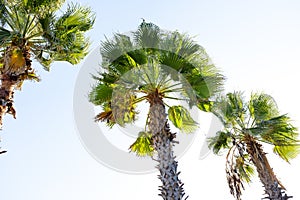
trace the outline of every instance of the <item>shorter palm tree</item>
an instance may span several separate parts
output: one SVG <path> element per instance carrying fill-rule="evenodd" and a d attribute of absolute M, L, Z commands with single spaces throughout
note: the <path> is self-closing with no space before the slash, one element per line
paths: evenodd
<path fill-rule="evenodd" d="M 266 199 L 279 200 L 284 200 L 292 198 L 285 193 L 285 188 L 275 175 L 269 163 L 261 143 L 269 144 L 273 146 L 273 152 L 287 162 L 291 159 L 296 157 L 299 152 L 299 144 L 297 139 L 298 135 L 297 129 L 290 123 L 290 119 L 286 114 L 282 115 L 279 112 L 275 102 L 271 96 L 261 93 L 255 93 L 251 95 L 250 100 L 246 102 L 241 92 L 234 92 L 218 99 L 213 108 L 213 113 L 221 120 L 224 125 L 223 129 L 219 131 L 215 137 L 209 139 L 209 146 L 215 154 L 219 153 L 221 149 L 227 149 L 228 151 L 226 158 L 226 169 L 227 179 L 231 194 L 237 199 L 241 200 L 242 189 L 244 189 L 243 182 L 250 182 L 251 177 L 254 173 L 254 166 L 265 189 Z"/>

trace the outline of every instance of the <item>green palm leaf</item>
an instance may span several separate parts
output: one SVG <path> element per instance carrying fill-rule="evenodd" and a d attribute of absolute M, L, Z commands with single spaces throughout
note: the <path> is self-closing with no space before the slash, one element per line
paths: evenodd
<path fill-rule="evenodd" d="M 113 90 L 112 88 L 106 85 L 102 84 L 97 84 L 92 90 L 89 95 L 89 99 L 92 103 L 96 105 L 100 105 L 106 102 L 111 101 Z"/>
<path fill-rule="evenodd" d="M 263 120 L 267 120 L 271 118 L 279 115 L 278 109 L 276 103 L 273 98 L 269 95 L 265 94 L 257 94 L 255 93 L 251 95 L 251 96 L 249 104 L 249 108 L 250 114 L 252 118 L 259 121 Z"/>
<path fill-rule="evenodd" d="M 6 43 L 7 41 L 11 40 L 12 34 L 10 31 L 2 27 L 0 27 L 0 45 L 2 45 Z"/>
<path fill-rule="evenodd" d="M 220 149 L 226 149 L 230 147 L 231 137 L 231 133 L 229 132 L 218 131 L 215 137 L 208 138 L 208 145 L 210 149 L 212 149 L 215 154 L 220 154 L 218 153 L 222 150 Z"/>
<path fill-rule="evenodd" d="M 28 0 L 26 1 L 2 1 L 6 4 L 0 4 L 0 14 L 6 16 L 3 20 L 3 26 L 0 30 L 0 43 L 6 42 L 7 44 L 24 45 L 24 40 L 30 48 L 30 52 L 34 54 L 34 58 L 43 65 L 45 70 L 49 70 L 50 64 L 54 61 L 66 61 L 74 65 L 79 63 L 88 53 L 89 41 L 84 35 L 84 32 L 91 29 L 94 22 L 95 17 L 90 8 L 80 6 L 77 4 L 69 4 L 66 11 L 59 17 L 55 16 L 55 11 L 61 6 L 64 1 L 59 0 L 51 1 L 51 2 L 44 0 Z"/>
<path fill-rule="evenodd" d="M 154 150 L 152 143 L 152 136 L 150 133 L 144 132 L 140 132 L 138 137 L 134 143 L 129 148 L 131 152 L 135 152 L 138 156 L 153 156 Z"/>
<path fill-rule="evenodd" d="M 296 157 L 299 153 L 300 148 L 299 144 L 297 128 L 293 126 L 290 122 L 290 118 L 286 115 L 282 115 L 277 117 L 272 118 L 269 120 L 258 123 L 254 128 L 250 129 L 252 134 L 253 134 L 257 137 L 261 138 L 261 140 L 274 146 L 274 152 L 283 159 L 288 162 L 291 159 Z"/>
<path fill-rule="evenodd" d="M 226 127 L 238 125 L 241 127 L 245 127 L 244 126 L 246 111 L 246 107 L 244 103 L 243 102 L 243 96 L 241 92 L 235 92 L 233 93 L 229 93 L 224 97 L 221 96 L 217 99 L 212 108 L 212 112 L 219 118 Z"/>
<path fill-rule="evenodd" d="M 243 181 L 247 182 L 247 183 L 251 182 L 251 179 L 252 177 L 255 173 L 254 167 L 252 163 L 246 161 L 249 159 L 249 155 L 245 154 L 244 153 L 243 157 L 241 156 L 237 156 L 235 159 L 235 168 L 237 169 L 238 173 Z"/>
<path fill-rule="evenodd" d="M 63 4 L 66 1 L 64 0 L 50 0 L 52 1 L 46 0 L 23 0 L 19 5 L 23 7 L 27 10 L 32 13 L 38 13 L 42 15 L 44 14 L 44 13 L 57 11 Z"/>
<path fill-rule="evenodd" d="M 134 33 L 134 39 L 136 43 L 137 44 L 141 47 L 143 48 L 147 48 L 148 50 L 146 51 L 151 52 L 152 49 L 153 50 L 158 49 L 158 45 L 160 41 L 160 36 L 161 32 L 159 27 L 156 25 L 152 23 L 148 23 L 144 22 L 137 28 L 139 29 L 135 32 Z"/>
<path fill-rule="evenodd" d="M 193 119 L 190 114 L 188 110 L 182 106 L 173 106 L 169 108 L 168 113 L 169 120 L 173 123 L 175 127 L 181 130 L 186 133 L 191 133 L 195 131 L 198 127 L 196 122 Z"/>
<path fill-rule="evenodd" d="M 113 115 L 116 122 L 117 123 L 121 126 L 125 126 L 126 123 L 131 123 L 135 121 L 136 117 L 136 113 L 135 108 L 136 108 L 135 101 L 136 97 L 132 90 L 120 86 L 115 88 L 112 95 L 112 99 L 111 106 Z"/>
<path fill-rule="evenodd" d="M 290 145 L 286 146 L 282 145 L 278 146 L 274 146 L 273 150 L 275 154 L 276 154 L 280 157 L 287 162 L 288 162 L 292 159 L 296 158 L 299 154 L 300 152 L 300 148 L 299 144 L 294 144 L 296 145 Z"/>
<path fill-rule="evenodd" d="M 212 110 L 212 108 L 214 104 L 214 102 L 207 100 L 200 100 L 197 105 L 198 108 L 202 111 L 207 112 L 211 112 Z"/>

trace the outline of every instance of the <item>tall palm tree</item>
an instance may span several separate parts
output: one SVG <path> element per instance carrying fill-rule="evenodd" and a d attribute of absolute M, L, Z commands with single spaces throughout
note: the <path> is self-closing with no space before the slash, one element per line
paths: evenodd
<path fill-rule="evenodd" d="M 136 119 L 137 113 L 137 104 L 144 102 L 148 103 L 149 108 L 144 131 L 140 132 L 136 141 L 130 146 L 130 150 L 141 156 L 149 155 L 158 162 L 157 167 L 160 173 L 159 178 L 163 184 L 160 188 L 160 196 L 166 200 L 177 200 L 185 198 L 183 184 L 178 176 L 177 165 L 173 151 L 176 134 L 171 132 L 168 119 L 179 129 L 188 133 L 192 132 L 198 127 L 184 104 L 178 105 L 178 100 L 186 102 L 189 107 L 196 106 L 202 110 L 209 111 L 211 105 L 210 98 L 222 88 L 223 77 L 210 61 L 203 48 L 185 34 L 181 34 L 176 31 L 172 32 L 163 31 L 156 25 L 143 21 L 135 32 L 131 35 L 115 34 L 113 39 L 102 42 L 101 53 L 103 61 L 101 65 L 102 70 L 95 78 L 99 81 L 90 93 L 90 101 L 96 105 L 102 106 L 103 111 L 95 117 L 96 121 L 105 121 L 110 127 L 117 123 L 123 127 L 126 123 L 133 123 Z M 170 105 L 168 101 L 173 101 L 176 105 Z"/>
<path fill-rule="evenodd" d="M 215 137 L 209 139 L 209 145 L 217 155 L 222 148 L 228 150 L 226 158 L 226 169 L 227 179 L 230 189 L 231 194 L 237 199 L 241 199 L 241 191 L 244 187 L 242 182 L 250 182 L 255 167 L 260 180 L 264 187 L 267 199 L 278 200 L 285 200 L 292 197 L 285 194 L 285 188 L 275 175 L 269 163 L 261 143 L 272 145 L 274 153 L 287 162 L 291 159 L 296 157 L 299 152 L 299 144 L 297 139 L 298 135 L 297 129 L 291 124 L 290 119 L 286 114 L 280 114 L 275 102 L 271 96 L 263 93 L 253 93 L 247 103 L 241 92 L 228 93 L 225 97 L 219 97 L 212 110 L 214 114 L 223 122 L 224 126 L 223 130 L 219 131 Z"/>
<path fill-rule="evenodd" d="M 30 80 L 39 81 L 40 79 L 32 66 L 32 60 L 39 62 L 46 70 L 50 70 L 50 64 L 55 61 L 66 61 L 72 64 L 77 64 L 84 58 L 87 53 L 89 42 L 87 38 L 85 38 L 84 33 L 92 28 L 94 21 L 94 15 L 88 7 L 83 7 L 76 4 L 69 4 L 66 10 L 60 16 L 56 16 L 58 12 L 65 0 L 56 0 L 52 1 L 44 0 L 0 0 L 0 51 L 2 52 L 0 56 L 0 79 L 1 83 L 0 90 L 0 128 L 2 128 L 3 118 L 6 113 L 13 115 L 16 119 L 16 111 L 13 104 L 14 100 L 13 94 L 16 89 L 21 89 L 22 85 L 25 80 Z"/>

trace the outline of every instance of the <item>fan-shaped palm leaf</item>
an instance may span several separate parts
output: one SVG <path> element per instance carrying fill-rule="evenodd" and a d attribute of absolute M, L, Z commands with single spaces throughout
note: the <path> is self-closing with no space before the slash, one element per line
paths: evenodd
<path fill-rule="evenodd" d="M 228 93 L 225 97 L 219 97 L 213 107 L 212 112 L 224 123 L 224 129 L 218 132 L 217 135 L 209 140 L 209 147 L 213 149 L 214 153 L 218 153 L 222 149 L 230 149 L 227 158 L 227 176 L 230 189 L 232 194 L 238 199 L 240 199 L 242 184 L 240 181 L 250 181 L 250 174 L 252 174 L 251 165 L 255 165 L 260 178 L 266 189 L 269 198 L 274 199 L 272 195 L 276 194 L 280 198 L 283 194 L 283 189 L 269 164 L 265 154 L 262 149 L 261 145 L 258 141 L 270 144 L 274 146 L 274 152 L 287 162 L 291 159 L 296 157 L 299 153 L 299 142 L 297 129 L 291 124 L 290 119 L 287 115 L 280 115 L 275 101 L 271 96 L 263 93 L 253 93 L 247 103 L 241 92 Z M 274 188 L 277 188 L 276 192 L 274 194 Z"/>
<path fill-rule="evenodd" d="M 1 19 L 0 34 L 0 49 L 3 53 L 0 56 L 0 60 L 1 84 L 0 93 L 5 95 L 0 96 L 0 100 L 5 102 L 0 107 L 0 125 L 2 125 L 3 116 L 7 113 L 11 113 L 13 109 L 13 98 L 12 94 L 14 89 L 20 89 L 24 80 L 39 80 L 31 64 L 33 59 L 39 62 L 48 71 L 50 66 L 53 61 L 66 61 L 72 64 L 78 64 L 88 52 L 89 41 L 84 35 L 85 32 L 91 29 L 95 18 L 90 8 L 80 6 L 76 4 L 69 4 L 65 12 L 60 16 L 55 15 L 64 2 L 64 0 L 56 0 L 52 1 L 42 0 L 12 0 L 14 1 L 0 0 L 0 15 Z"/>
<path fill-rule="evenodd" d="M 101 44 L 100 52 L 103 59 L 101 66 L 101 72 L 93 77 L 98 81 L 98 85 L 94 87 L 90 95 L 90 101 L 97 105 L 101 105 L 106 109 L 98 115 L 96 119 L 107 122 L 112 126 L 115 122 L 123 126 L 127 123 L 133 123 L 138 113 L 135 109 L 138 103 L 145 101 L 150 105 L 145 127 L 145 131 L 140 135 L 130 149 L 139 155 L 149 155 L 158 156 L 159 167 L 161 174 L 160 179 L 164 182 L 161 190 L 163 196 L 168 196 L 174 199 L 183 199 L 183 191 L 182 184 L 178 178 L 177 165 L 172 149 L 175 134 L 170 132 L 169 123 L 167 119 L 166 107 L 169 107 L 168 111 L 169 119 L 175 126 L 185 132 L 190 133 L 196 130 L 197 124 L 191 116 L 188 110 L 182 105 L 178 105 L 178 100 L 182 101 L 190 106 L 199 106 L 200 110 L 210 111 L 213 104 L 213 96 L 220 90 L 224 78 L 210 62 L 207 55 L 202 47 L 186 34 L 181 34 L 177 31 L 173 32 L 162 31 L 159 27 L 154 24 L 143 21 L 136 31 L 131 33 L 131 35 L 115 34 L 112 39 L 106 39 Z M 166 101 L 177 101 L 176 106 L 168 105 Z M 107 96 L 106 90 L 112 91 L 113 88 L 112 96 Z M 166 166 L 166 163 L 170 163 L 171 168 Z M 151 133 L 146 135 L 143 133 Z M 158 154 L 151 154 L 154 152 Z"/>
<path fill-rule="evenodd" d="M 196 123 L 191 116 L 188 110 L 182 106 L 173 106 L 169 108 L 168 113 L 169 120 L 175 125 L 175 127 L 181 130 L 186 133 L 191 133 L 195 131 L 198 128 Z"/>
<path fill-rule="evenodd" d="M 152 142 L 152 137 L 151 133 L 141 132 L 140 132 L 138 137 L 135 142 L 131 145 L 129 149 L 133 152 L 134 152 L 139 156 L 153 156 L 154 150 Z"/>

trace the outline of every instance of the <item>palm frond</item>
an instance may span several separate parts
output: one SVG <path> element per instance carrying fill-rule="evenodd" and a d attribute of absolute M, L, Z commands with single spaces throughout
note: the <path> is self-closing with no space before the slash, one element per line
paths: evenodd
<path fill-rule="evenodd" d="M 147 51 L 156 50 L 158 49 L 158 45 L 160 41 L 160 36 L 161 32 L 159 27 L 156 25 L 152 23 L 150 23 L 142 22 L 138 28 L 138 30 L 133 33 L 135 43 L 139 45 L 141 47 L 145 49 L 147 49 Z"/>
<path fill-rule="evenodd" d="M 244 126 L 242 122 L 244 122 L 245 118 L 246 111 L 245 106 L 243 100 L 243 96 L 241 92 L 236 92 L 232 93 L 225 94 L 227 95 L 225 96 L 219 96 L 214 104 L 212 108 L 212 112 L 220 119 L 225 126 L 234 126 L 237 124 L 242 127 Z"/>
<path fill-rule="evenodd" d="M 207 112 L 211 112 L 212 110 L 212 106 L 213 108 L 214 103 L 213 101 L 205 100 L 199 100 L 198 104 L 197 105 L 198 108 L 202 111 Z"/>
<path fill-rule="evenodd" d="M 4 0 L 1 0 L 0 3 L 0 22 L 2 27 L 6 24 L 6 20 L 5 20 L 7 16 L 6 9 L 5 7 L 6 3 Z"/>
<path fill-rule="evenodd" d="M 89 44 L 89 40 L 85 38 L 83 33 L 81 32 L 77 32 L 71 36 L 65 41 L 59 39 L 59 43 L 53 46 L 56 48 L 51 48 L 52 52 L 50 56 L 53 58 L 53 61 L 66 61 L 74 65 L 79 63 L 88 53 Z"/>
<path fill-rule="evenodd" d="M 111 102 L 105 102 L 107 103 L 103 103 L 102 106 L 103 111 L 101 112 L 95 116 L 95 122 L 100 122 L 98 121 L 105 122 L 106 122 L 107 126 L 111 128 L 116 124 L 115 118 L 114 118 L 111 106 Z"/>
<path fill-rule="evenodd" d="M 67 9 L 60 18 L 56 21 L 55 25 L 56 29 L 61 31 L 64 30 L 62 36 L 65 36 L 71 33 L 77 32 L 80 31 L 86 31 L 91 29 L 95 19 L 95 17 L 91 10 L 91 8 L 87 7 L 80 6 L 79 4 L 75 4 L 71 3 L 70 5 L 69 3 Z"/>
<path fill-rule="evenodd" d="M 8 42 L 9 41 L 11 41 L 12 35 L 11 31 L 8 30 L 2 27 L 0 27 L 0 44 L 1 46 Z"/>
<path fill-rule="evenodd" d="M 231 133 L 229 132 L 218 131 L 216 134 L 216 136 L 208 138 L 208 145 L 210 149 L 212 149 L 215 154 L 219 154 L 221 150 L 222 149 L 226 149 L 230 147 L 231 139 Z"/>
<path fill-rule="evenodd" d="M 191 116 L 188 110 L 182 106 L 173 106 L 168 109 L 168 116 L 169 120 L 173 123 L 175 127 L 181 130 L 185 133 L 191 133 L 195 131 L 198 128 L 197 123 Z"/>
<path fill-rule="evenodd" d="M 219 72 L 216 68 L 211 62 L 203 47 L 202 47 L 195 42 L 192 37 L 191 37 L 186 34 L 181 34 L 176 31 L 166 33 L 161 42 L 160 45 L 161 50 L 159 51 L 160 55 L 161 63 L 170 67 L 171 67 L 183 75 L 183 77 L 187 79 L 189 83 L 195 91 L 198 97 L 202 99 L 206 99 L 216 94 L 222 90 L 224 78 Z"/>
<path fill-rule="evenodd" d="M 294 144 L 296 145 L 280 146 L 274 146 L 273 150 L 275 154 L 276 154 L 280 157 L 287 162 L 288 162 L 292 159 L 296 158 L 299 155 L 300 151 L 300 144 Z"/>
<path fill-rule="evenodd" d="M 63 4 L 66 1 L 64 0 L 50 0 L 52 1 L 46 0 L 23 0 L 19 2 L 19 7 L 24 8 L 30 13 L 32 13 L 42 15 L 53 12 L 57 11 Z"/>
<path fill-rule="evenodd" d="M 76 4 L 69 4 L 67 9 L 59 19 L 54 19 L 54 15 L 50 13 L 46 15 L 39 18 L 39 22 L 43 30 L 43 36 L 48 42 L 43 44 L 41 50 L 47 52 L 49 58 L 40 58 L 38 59 L 43 65 L 46 70 L 49 70 L 49 62 L 58 61 L 66 61 L 74 65 L 79 63 L 88 53 L 89 41 L 84 35 L 87 30 L 91 29 L 94 22 L 94 15 L 89 7 L 83 7 Z"/>
<path fill-rule="evenodd" d="M 135 101 L 136 97 L 132 90 L 120 86 L 115 88 L 112 95 L 112 99 L 111 104 L 112 112 L 116 122 L 117 123 L 121 126 L 123 126 L 127 123 L 131 123 L 135 121 L 136 117 L 136 113 L 135 108 L 136 108 Z"/>
<path fill-rule="evenodd" d="M 257 124 L 256 127 L 250 129 L 252 134 L 256 136 L 257 137 L 261 137 L 262 139 L 275 145 L 283 145 L 287 144 L 291 142 L 296 142 L 297 140 L 298 135 L 297 128 L 293 126 L 290 122 L 290 118 L 286 115 L 280 115 L 282 116 L 275 117 L 265 121 L 263 121 Z"/>
<path fill-rule="evenodd" d="M 279 115 L 279 113 L 275 100 L 269 95 L 261 93 L 262 94 L 254 93 L 251 96 L 249 103 L 249 108 L 250 114 L 252 118 L 258 121 L 267 120 L 274 117 Z"/>
<path fill-rule="evenodd" d="M 280 115 L 282 116 L 275 117 L 268 120 L 257 123 L 256 127 L 250 129 L 252 134 L 259 138 L 264 142 L 274 145 L 274 152 L 283 159 L 288 162 L 291 159 L 296 157 L 299 153 L 300 148 L 300 144 L 298 138 L 299 132 L 298 134 L 297 128 L 293 126 L 290 122 L 290 118 L 286 115 Z"/>
<path fill-rule="evenodd" d="M 154 150 L 154 148 L 152 142 L 152 136 L 150 133 L 144 132 L 140 132 L 138 137 L 134 143 L 129 148 L 131 152 L 135 152 L 138 156 L 153 156 Z"/>
<path fill-rule="evenodd" d="M 243 154 L 243 156 L 238 156 L 235 158 L 235 162 L 236 168 L 237 169 L 240 176 L 242 180 L 248 183 L 252 181 L 251 180 L 252 177 L 255 173 L 254 167 L 252 163 L 246 160 L 249 160 L 249 155 L 247 154 Z"/>
<path fill-rule="evenodd" d="M 191 86 L 192 88 L 195 92 L 197 96 L 197 98 L 202 99 L 206 99 L 210 97 L 211 95 L 210 90 L 207 83 L 205 79 L 207 77 L 203 77 L 201 73 L 199 72 L 195 72 L 193 73 L 187 74 L 185 77 Z"/>
<path fill-rule="evenodd" d="M 89 95 L 89 101 L 96 105 L 100 105 L 106 102 L 107 102 L 111 101 L 113 90 L 114 89 L 106 85 L 102 84 L 97 84 L 92 90 Z"/>
<path fill-rule="evenodd" d="M 104 83 L 110 85 L 115 83 L 119 80 L 119 76 L 118 74 L 114 72 L 108 72 L 110 73 L 103 72 L 105 73 L 100 73 L 99 76 L 93 75 L 93 77 L 94 79 L 100 81 L 98 82 Z"/>
<path fill-rule="evenodd" d="M 46 41 L 44 41 L 49 43 L 46 45 L 52 46 L 50 45 L 58 43 L 58 39 L 55 38 L 55 27 L 54 23 L 56 22 L 56 17 L 54 13 L 48 12 L 50 13 L 46 13 L 43 15 L 38 17 L 37 19 L 41 27 L 43 34 L 43 39 L 44 37 Z M 31 26 L 35 26 L 33 23 Z"/>

